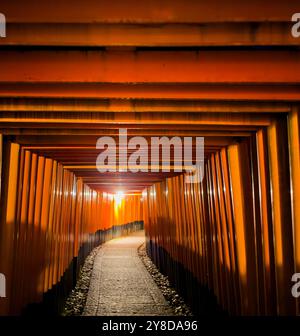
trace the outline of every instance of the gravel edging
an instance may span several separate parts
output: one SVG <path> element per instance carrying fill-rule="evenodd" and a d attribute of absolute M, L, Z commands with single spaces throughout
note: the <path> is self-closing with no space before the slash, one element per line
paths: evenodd
<path fill-rule="evenodd" d="M 174 315 L 181 316 L 193 316 L 192 311 L 171 285 L 168 279 L 168 277 L 161 274 L 155 265 L 149 257 L 146 252 L 145 243 L 143 243 L 138 249 L 138 255 L 142 261 L 147 270 L 152 277 L 156 284 L 158 286 L 166 300 L 170 305 L 174 312 Z"/>
<path fill-rule="evenodd" d="M 88 294 L 91 276 L 95 258 L 102 246 L 101 244 L 98 247 L 94 248 L 86 258 L 83 266 L 80 272 L 75 288 L 70 293 L 65 303 L 64 309 L 61 315 L 64 316 L 81 316 L 83 312 Z M 145 243 L 138 248 L 138 255 L 149 273 L 167 301 L 172 309 L 175 315 L 180 316 L 193 316 L 192 311 L 171 285 L 167 277 L 160 273 L 156 266 L 148 256 L 146 252 Z"/>
<path fill-rule="evenodd" d="M 82 315 L 85 305 L 89 289 L 90 281 L 93 268 L 95 258 L 102 246 L 103 245 L 99 245 L 91 251 L 89 255 L 85 258 L 84 264 L 81 270 L 75 287 L 70 293 L 65 303 L 64 309 L 61 315 L 64 316 L 78 316 Z"/>

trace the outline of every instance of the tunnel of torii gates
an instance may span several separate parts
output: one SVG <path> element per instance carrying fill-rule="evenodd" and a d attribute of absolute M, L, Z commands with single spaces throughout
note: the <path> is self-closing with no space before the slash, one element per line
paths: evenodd
<path fill-rule="evenodd" d="M 6 277 L 6 298 L 0 298 L 0 315 L 20 314 L 31 304 L 37 304 L 50 297 L 59 310 L 66 295 L 72 287 L 85 258 L 97 244 L 144 226 L 148 254 L 196 312 L 206 314 L 215 312 L 214 298 L 218 308 L 231 315 L 295 315 L 300 313 L 300 302 L 291 295 L 292 275 L 300 271 L 300 179 L 299 162 L 300 40 L 291 35 L 291 14 L 300 11 L 299 1 L 217 1 L 152 0 L 146 2 L 135 0 L 120 1 L 70 0 L 45 2 L 30 0 L 21 5 L 17 1 L 1 0 L 0 12 L 5 14 L 7 22 L 7 37 L 0 39 L 1 220 L 0 225 L 0 271 Z M 115 172 L 99 173 L 96 168 L 97 139 L 102 136 L 113 136 L 117 144 L 119 128 L 127 128 L 128 137 L 205 137 L 205 170 L 201 183 L 185 183 L 183 173 L 171 172 Z"/>

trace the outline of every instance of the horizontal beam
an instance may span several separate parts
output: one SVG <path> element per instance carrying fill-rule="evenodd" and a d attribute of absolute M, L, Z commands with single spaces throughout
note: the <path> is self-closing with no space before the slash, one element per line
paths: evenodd
<path fill-rule="evenodd" d="M 257 127 L 268 126 L 271 122 L 272 118 L 265 117 L 260 119 L 252 119 L 246 118 L 238 120 L 215 118 L 204 118 L 201 120 L 192 120 L 194 119 L 186 120 L 145 120 L 141 121 L 137 120 L 121 121 L 88 119 L 82 120 L 73 120 L 75 119 L 66 120 L 56 119 L 58 120 L 40 119 L 36 120 L 32 119 L 18 119 L 10 118 L 0 119 L 0 129 L 5 128 L 37 128 L 44 127 L 56 129 L 63 128 L 81 129 L 84 127 L 90 129 L 104 128 L 115 129 L 125 128 L 132 129 L 142 128 L 145 129 L 155 129 L 163 127 L 167 127 L 170 129 L 198 129 L 198 126 L 223 126 L 238 126 L 236 127 L 244 126 Z"/>
<path fill-rule="evenodd" d="M 203 134 L 203 132 L 210 132 L 212 131 L 216 133 L 221 132 L 227 132 L 231 131 L 244 132 L 257 131 L 257 128 L 263 127 L 263 125 L 224 125 L 223 126 L 221 122 L 219 125 L 212 124 L 198 125 L 187 125 L 183 128 L 181 124 L 175 125 L 166 124 L 164 125 L 144 125 L 133 125 L 128 124 L 122 127 L 130 131 L 142 130 L 142 136 L 144 132 L 158 132 L 160 135 L 160 131 L 163 126 L 168 129 L 169 133 L 166 134 L 172 135 L 175 132 L 179 132 L 183 131 L 188 132 L 194 132 L 194 134 Z M 21 123 L 16 124 L 12 123 L 7 124 L 6 127 L 0 123 L 1 134 L 2 133 L 6 135 L 21 135 L 25 134 L 34 135 L 45 134 L 45 132 L 40 132 L 40 129 L 43 127 L 49 130 L 49 134 L 55 135 L 66 135 L 75 137 L 77 133 L 84 135 L 84 131 L 78 125 L 71 130 L 69 124 L 66 128 L 52 127 L 52 132 L 51 134 L 49 125 L 39 125 L 38 123 L 34 123 L 31 125 L 26 125 L 29 127 L 26 133 L 26 127 Z M 109 125 L 98 125 L 98 127 L 93 127 L 94 132 L 101 136 L 100 130 L 106 128 L 112 131 L 117 132 L 121 128 L 114 125 Z"/>
<path fill-rule="evenodd" d="M 1 65 L 0 82 L 52 82 L 127 83 L 237 83 L 242 84 L 253 83 L 300 84 L 300 51 L 254 51 L 201 51 L 197 52 L 191 51 L 167 51 L 163 52 L 153 51 L 126 52 L 82 51 L 1 51 L 0 58 Z"/>
<path fill-rule="evenodd" d="M 40 132 L 40 130 L 4 130 L 3 135 L 13 137 L 13 141 L 23 145 L 53 146 L 70 145 L 75 146 L 90 145 L 94 146 L 99 136 L 116 136 L 117 131 L 109 130 L 105 130 L 93 131 L 94 135 L 90 135 L 87 131 L 85 134 L 76 130 L 69 131 L 69 135 L 61 135 L 58 131 L 45 129 Z M 175 131 L 163 130 L 141 130 L 128 130 L 128 136 L 172 136 L 202 136 L 207 138 L 214 137 L 236 138 L 253 136 L 253 132 L 249 131 L 229 131 L 223 130 L 215 131 L 173 130 Z M 31 133 L 28 135 L 25 133 Z"/>
<path fill-rule="evenodd" d="M 155 113 L 147 112 L 124 113 L 112 112 L 103 113 L 101 112 L 96 112 L 92 114 L 88 114 L 79 112 L 71 112 L 71 114 L 63 112 L 56 113 L 44 112 L 2 112 L 0 116 L 0 123 L 14 123 L 23 122 L 25 127 L 26 124 L 37 123 L 41 124 L 43 123 L 60 127 L 59 125 L 64 124 L 76 125 L 77 124 L 87 125 L 87 128 L 92 128 L 98 124 L 107 124 L 114 123 L 118 125 L 136 123 L 137 125 L 142 124 L 166 124 L 164 123 L 177 124 L 179 123 L 186 124 L 201 122 L 211 122 L 217 124 L 221 121 L 224 125 L 229 124 L 235 124 L 236 122 L 244 124 L 253 123 L 253 126 L 257 121 L 269 122 L 272 117 L 276 117 L 278 115 L 269 112 L 263 113 L 241 113 L 229 112 L 225 113 L 204 112 L 195 113 L 183 112 L 172 113 L 160 112 Z M 93 125 L 89 125 L 92 121 Z"/>
<path fill-rule="evenodd" d="M 190 0 L 188 3 L 184 0 L 151 0 L 147 1 L 133 0 L 114 0 L 113 2 L 109 0 L 88 0 L 84 1 L 78 0 L 66 0 L 58 2 L 51 1 L 43 2 L 36 0 L 26 0 L 26 6 L 20 7 L 19 1 L 5 0 L 1 0 L 1 12 L 6 15 L 8 22 L 31 22 L 74 23 L 94 22 L 127 23 L 166 23 L 170 22 L 177 23 L 182 22 L 186 23 L 203 22 L 239 22 L 248 21 L 252 22 L 261 21 L 289 21 L 293 13 L 299 11 L 299 0 L 282 1 L 278 0 L 253 0 L 246 5 L 243 1 L 235 0 L 231 1 L 215 0 L 206 1 Z"/>
<path fill-rule="evenodd" d="M 47 98 L 43 99 L 25 98 L 0 98 L 0 106 L 1 116 L 10 116 L 9 112 L 28 112 L 33 114 L 36 112 L 45 112 L 60 112 L 69 113 L 80 112 L 84 118 L 84 112 L 99 112 L 103 113 L 120 112 L 130 113 L 143 112 L 198 112 L 229 113 L 233 112 L 240 113 L 287 113 L 291 111 L 291 107 L 288 103 L 274 102 L 262 102 L 218 101 L 214 102 L 210 101 L 186 100 L 169 100 L 145 99 L 141 100 L 135 99 L 69 99 Z"/>
<path fill-rule="evenodd" d="M 108 99 L 112 98 L 125 99 L 161 99 L 202 100 L 208 101 L 215 100 L 235 100 L 240 101 L 247 100 L 251 100 L 256 102 L 261 101 L 300 101 L 300 84 L 296 85 L 275 85 L 257 84 L 253 85 L 215 84 L 197 84 L 181 83 L 182 84 L 149 83 L 145 84 L 111 83 L 18 83 L 0 82 L 0 97 L 9 98 L 33 98 L 94 99 Z"/>
<path fill-rule="evenodd" d="M 238 22 L 189 24 L 132 24 L 66 23 L 9 23 L 7 27 L 7 37 L 4 39 L 0 39 L 0 46 L 46 46 L 89 47 L 191 47 L 218 46 L 300 46 L 300 40 L 292 36 L 291 31 L 291 22 L 290 19 L 286 22 Z"/>
<path fill-rule="evenodd" d="M 50 153 L 59 155 L 62 153 L 67 156 L 70 155 L 72 156 L 74 153 L 78 153 L 80 155 L 93 155 L 99 153 L 99 151 L 96 147 L 96 142 L 90 145 L 76 145 L 70 146 L 63 144 L 59 146 L 54 146 L 40 145 L 28 144 L 21 147 L 25 150 L 33 150 L 36 152 L 42 151 L 43 153 L 52 154 Z M 213 136 L 215 137 L 207 137 L 205 144 L 207 146 L 219 145 L 226 146 L 232 142 L 232 137 Z M 144 138 L 149 144 L 151 141 L 151 137 L 144 136 Z M 119 148 L 119 143 L 116 137 L 116 147 Z M 128 136 L 128 140 L 132 139 Z M 182 142 L 184 137 L 181 137 Z"/>

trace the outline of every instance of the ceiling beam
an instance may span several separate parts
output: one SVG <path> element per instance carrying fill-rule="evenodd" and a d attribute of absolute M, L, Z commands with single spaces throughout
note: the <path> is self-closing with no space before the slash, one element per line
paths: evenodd
<path fill-rule="evenodd" d="M 43 82 L 104 83 L 200 83 L 212 84 L 216 83 L 261 84 L 267 83 L 280 84 L 300 84 L 300 51 L 266 51 L 262 50 L 242 51 L 194 51 L 147 51 L 131 52 L 79 51 L 10 51 L 2 50 L 0 56 L 1 67 L 0 76 L 0 82 Z"/>
<path fill-rule="evenodd" d="M 213 47 L 220 46 L 224 47 L 235 46 L 300 46 L 300 41 L 292 36 L 291 31 L 292 25 L 290 19 L 285 22 L 222 22 L 200 23 L 185 23 L 151 24 L 97 23 L 93 22 L 85 23 L 51 23 L 47 22 L 41 23 L 20 22 L 7 24 L 7 37 L 4 39 L 0 39 L 0 46 L 15 46 L 80 47 L 173 47 Z"/>
<path fill-rule="evenodd" d="M 40 98 L 87 99 L 139 99 L 197 100 L 208 101 L 222 100 L 225 101 L 253 101 L 256 103 L 260 101 L 300 101 L 300 84 L 288 85 L 261 84 L 249 85 L 245 84 L 241 85 L 226 83 L 211 84 L 183 83 L 170 84 L 164 83 L 136 83 L 132 84 L 126 83 L 51 83 L 39 82 L 41 83 L 0 82 L 0 97 L 17 99 L 30 98 Z"/>
<path fill-rule="evenodd" d="M 85 0 L 84 2 L 80 0 L 66 0 L 57 2 L 53 1 L 42 2 L 37 0 L 26 0 L 26 6 L 22 7 L 17 1 L 5 0 L 1 0 L 1 12 L 7 16 L 8 22 L 27 22 L 74 23 L 96 22 L 99 23 L 148 23 L 191 23 L 218 22 L 269 21 L 273 22 L 280 21 L 289 21 L 292 14 L 299 10 L 299 0 L 282 1 L 278 0 L 252 0 L 245 5 L 244 1 L 236 0 L 229 1 L 217 0 L 204 1 L 194 0 L 189 0 L 188 5 L 186 0 L 151 0 L 147 1 L 133 0 L 114 0 L 113 2 L 109 0 Z"/>
<path fill-rule="evenodd" d="M 291 104 L 279 102 L 219 101 L 184 100 L 148 99 L 84 99 L 34 98 L 0 98 L 0 106 L 1 116 L 9 116 L 9 112 L 44 112 L 61 112 L 68 113 L 81 112 L 83 117 L 85 112 L 89 113 L 94 112 L 108 113 L 115 112 L 129 113 L 146 112 L 165 112 L 169 113 L 186 112 L 190 113 L 195 112 L 230 113 L 287 113 L 291 111 Z"/>

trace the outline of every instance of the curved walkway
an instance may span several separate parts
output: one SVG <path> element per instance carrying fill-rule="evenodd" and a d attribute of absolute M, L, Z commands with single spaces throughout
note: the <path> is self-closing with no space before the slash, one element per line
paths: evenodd
<path fill-rule="evenodd" d="M 126 237 L 114 239 L 104 244 L 95 258 L 86 305 L 84 309 L 83 315 L 90 316 L 139 316 L 144 315 L 169 316 L 173 315 L 172 310 L 140 259 L 137 253 L 137 249 L 144 241 L 144 232 L 140 231 Z"/>

